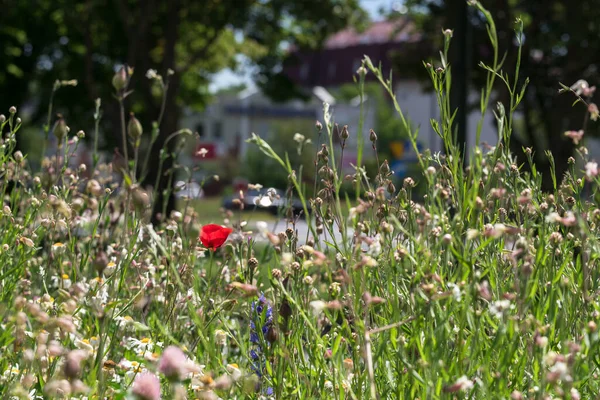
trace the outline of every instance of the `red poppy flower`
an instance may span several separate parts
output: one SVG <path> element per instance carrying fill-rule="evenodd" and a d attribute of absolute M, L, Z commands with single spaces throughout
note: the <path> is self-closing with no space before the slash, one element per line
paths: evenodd
<path fill-rule="evenodd" d="M 201 230 L 200 237 L 202 244 L 213 251 L 222 246 L 229 236 L 233 231 L 232 229 L 223 227 L 219 225 L 215 224 L 209 224 L 203 226 Z"/>

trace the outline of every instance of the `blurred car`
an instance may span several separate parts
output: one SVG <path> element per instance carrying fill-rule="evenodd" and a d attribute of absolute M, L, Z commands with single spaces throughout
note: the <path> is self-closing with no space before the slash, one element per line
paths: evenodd
<path fill-rule="evenodd" d="M 284 191 L 278 189 L 270 188 L 269 189 L 251 190 L 245 191 L 243 198 L 244 210 L 249 210 L 262 209 L 275 214 L 283 213 L 288 206 L 289 200 L 286 196 Z M 223 208 L 230 210 L 238 210 L 237 200 L 241 198 L 238 194 L 223 198 Z M 292 198 L 291 205 L 294 215 L 299 215 L 304 214 L 304 209 L 300 200 L 296 198 Z M 307 204 L 308 212 L 311 212 L 310 204 Z"/>
<path fill-rule="evenodd" d="M 204 197 L 203 191 L 199 184 L 193 182 L 189 182 L 180 181 L 176 182 L 174 191 L 176 198 L 181 198 L 198 199 Z"/>

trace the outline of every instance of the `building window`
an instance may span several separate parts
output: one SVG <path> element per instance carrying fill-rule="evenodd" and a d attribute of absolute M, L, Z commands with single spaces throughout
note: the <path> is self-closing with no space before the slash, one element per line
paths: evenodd
<path fill-rule="evenodd" d="M 220 139 L 222 136 L 222 123 L 219 121 L 218 121 L 214 123 L 213 128 L 213 132 L 212 137 L 215 139 Z"/>
<path fill-rule="evenodd" d="M 204 124 L 203 123 L 199 123 L 196 127 L 196 132 L 197 132 L 199 137 L 202 138 L 206 137 L 205 136 Z"/>

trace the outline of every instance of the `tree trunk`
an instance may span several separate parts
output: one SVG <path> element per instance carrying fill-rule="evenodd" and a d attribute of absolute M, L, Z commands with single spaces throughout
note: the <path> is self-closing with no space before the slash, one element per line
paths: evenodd
<path fill-rule="evenodd" d="M 155 161 L 154 167 L 148 171 L 147 182 L 154 186 L 157 181 L 158 183 L 154 189 L 156 196 L 153 205 L 152 222 L 156 224 L 169 215 L 176 205 L 173 189 L 175 178 L 173 169 L 174 163 L 174 151 L 176 146 L 177 138 L 171 139 L 167 144 L 166 139 L 179 129 L 178 123 L 181 111 L 177 103 L 177 99 L 181 83 L 181 78 L 179 74 L 171 76 L 165 104 L 165 110 L 158 137 L 151 154 L 151 161 Z M 171 0 L 168 6 L 165 34 L 165 42 L 163 64 L 163 73 L 166 75 L 168 69 L 175 70 L 176 54 L 176 46 L 178 38 L 181 0 Z M 161 152 L 164 159 L 161 171 L 157 170 Z"/>
<path fill-rule="evenodd" d="M 469 35 L 470 25 L 468 19 L 468 6 L 465 0 L 453 0 L 451 9 L 452 11 L 450 18 L 453 29 L 454 42 L 449 51 L 450 64 L 452 67 L 452 90 L 450 94 L 451 111 L 456 110 L 455 128 L 456 130 L 456 144 L 462 154 L 467 148 L 467 116 L 468 112 L 467 108 L 468 89 L 470 60 L 470 52 Z"/>
<path fill-rule="evenodd" d="M 180 115 L 180 110 L 176 103 L 176 98 L 179 85 L 179 79 L 173 76 L 172 85 L 170 87 L 166 105 L 164 118 L 160 128 L 160 133 L 156 143 L 153 147 L 150 160 L 154 168 L 150 168 L 147 179 L 148 183 L 152 185 L 156 183 L 158 177 L 158 184 L 155 189 L 156 197 L 154 201 L 152 221 L 156 224 L 160 219 L 160 214 L 164 213 L 163 218 L 169 215 L 171 211 L 175 209 L 175 199 L 173 189 L 173 184 L 176 180 L 173 172 L 175 149 L 178 138 L 171 139 L 168 143 L 165 143 L 167 138 L 179 128 L 178 123 Z M 158 172 L 158 161 L 160 158 L 161 151 L 166 158 L 163 163 L 162 169 Z M 153 164 L 152 160 L 157 160 Z M 156 175 L 160 173 L 160 178 Z"/>

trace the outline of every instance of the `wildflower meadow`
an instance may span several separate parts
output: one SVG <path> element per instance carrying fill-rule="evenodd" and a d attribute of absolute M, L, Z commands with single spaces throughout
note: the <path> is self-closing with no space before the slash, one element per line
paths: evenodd
<path fill-rule="evenodd" d="M 288 201 L 279 212 L 287 224 L 272 232 L 248 210 L 223 211 L 222 216 L 206 224 L 200 209 L 183 199 L 176 210 L 153 217 L 154 188 L 142 184 L 149 168 L 168 174 L 162 167 L 178 155 L 164 150 L 158 160 L 149 160 L 141 143 L 153 143 L 162 114 L 153 126 L 143 126 L 125 105 L 130 78 L 141 71 L 123 67 L 111 82 L 121 122 L 116 133 L 126 153 L 106 161 L 97 152 L 98 131 L 85 132 L 70 125 L 50 98 L 43 101 L 49 106 L 40 168 L 32 169 L 32 159 L 15 148 L 22 123 L 15 107 L 0 114 L 0 188 L 3 202 L 0 214 L 0 399 L 138 399 L 590 399 L 599 398 L 600 341 L 597 334 L 600 312 L 599 169 L 587 153 L 585 129 L 565 133 L 578 147 L 565 176 L 552 175 L 553 189 L 545 192 L 534 161 L 536 149 L 524 148 L 518 155 L 509 151 L 515 113 L 528 87 L 517 66 L 503 67 L 493 18 L 480 4 L 472 2 L 486 17 L 494 64 L 480 66 L 488 78 L 480 99 L 481 116 L 494 113 L 499 141 L 480 144 L 479 133 L 472 148 L 456 146 L 454 116 L 449 100 L 452 66 L 446 63 L 452 32 L 442 32 L 445 44 L 436 63 L 423 63 L 436 94 L 439 118 L 430 122 L 444 144 L 443 152 L 418 151 L 418 131 L 407 122 L 392 90 L 392 77 L 365 57 L 355 76 L 360 91 L 368 75 L 376 77 L 393 103 L 419 159 L 413 176 L 396 180 L 387 160 L 379 158 L 377 133 L 366 126 L 337 126 L 327 103 L 311 137 L 297 136 L 298 152 L 311 153 L 315 172 L 312 180 L 301 179 L 303 165 L 293 165 L 286 154 L 277 154 L 257 131 L 247 140 L 288 174 L 287 199 L 298 198 L 302 209 L 294 213 Z M 556 83 L 557 95 L 573 97 L 574 107 L 584 107 L 587 121 L 598 119 L 598 108 L 590 101 L 595 88 L 583 81 Z M 341 172 L 347 138 L 360 135 L 357 162 L 349 175 Z M 72 156 L 83 139 L 96 148 L 93 163 L 77 165 Z M 167 92 L 172 70 L 162 76 L 153 71 L 147 75 Z M 509 92 L 509 102 L 493 103 L 497 86 Z M 179 143 L 192 135 L 185 127 L 168 138 Z M 522 22 L 515 21 L 515 41 L 522 44 Z M 377 168 L 368 171 L 363 161 L 368 157 L 377 159 Z M 271 205 L 277 195 L 270 193 L 255 206 Z M 57 80 L 53 93 L 77 82 Z M 98 101 L 91 127 L 102 117 L 102 104 Z M 299 234 L 298 224 L 307 224 L 306 233 Z M 53 137 L 57 146 L 45 147 Z"/>

